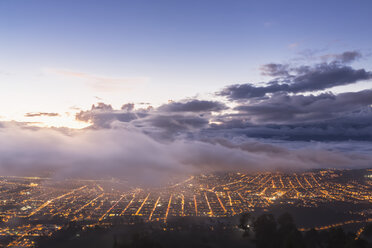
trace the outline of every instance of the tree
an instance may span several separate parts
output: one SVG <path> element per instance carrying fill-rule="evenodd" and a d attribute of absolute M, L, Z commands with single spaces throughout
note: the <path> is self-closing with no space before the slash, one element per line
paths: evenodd
<path fill-rule="evenodd" d="M 254 242 L 256 243 L 257 248 L 276 248 L 278 247 L 277 230 L 277 224 L 272 214 L 263 214 L 256 219 L 253 224 L 253 229 L 255 234 L 255 238 Z"/>
<path fill-rule="evenodd" d="M 285 213 L 278 217 L 277 221 L 279 226 L 278 231 L 278 235 L 279 243 L 285 248 L 298 248 L 305 247 L 304 239 L 303 238 L 302 233 L 298 231 L 296 226 L 292 217 L 289 213 Z"/>

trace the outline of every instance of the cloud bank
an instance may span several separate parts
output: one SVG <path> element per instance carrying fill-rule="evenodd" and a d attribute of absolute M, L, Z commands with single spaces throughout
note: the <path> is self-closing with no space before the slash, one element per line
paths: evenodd
<path fill-rule="evenodd" d="M 67 135 L 57 130 L 35 128 L 31 129 L 7 124 L 0 129 L 0 172 L 4 175 L 41 175 L 47 171 L 57 178 L 119 178 L 127 181 L 132 185 L 161 185 L 170 179 L 195 173 L 201 173 L 221 171 L 243 171 L 252 172 L 264 170 L 300 170 L 304 168 L 341 167 L 367 167 L 370 163 L 372 156 L 364 154 L 344 153 L 337 151 L 330 151 L 314 148 L 308 148 L 293 150 L 287 148 L 255 141 L 246 141 L 238 144 L 225 139 L 194 140 L 180 139 L 165 143 L 157 141 L 145 134 L 136 130 L 121 128 L 75 131 Z"/>
<path fill-rule="evenodd" d="M 271 63 L 262 66 L 262 74 L 275 78 L 261 86 L 251 84 L 229 85 L 217 93 L 218 97 L 212 100 L 207 100 L 192 98 L 167 103 L 155 108 L 151 106 L 139 107 L 132 103 L 124 103 L 120 109 L 114 109 L 110 104 L 102 103 L 94 104 L 90 109 L 81 111 L 76 114 L 76 119 L 91 124 L 87 129 L 80 130 L 33 128 L 21 123 L 0 123 L 0 173 L 5 174 L 36 173 L 49 171 L 57 177 L 113 177 L 127 180 L 132 184 L 158 184 L 166 181 L 170 178 L 197 173 L 224 171 L 297 170 L 331 167 L 348 168 L 372 167 L 372 89 L 336 94 L 329 91 L 315 92 L 321 90 L 328 90 L 337 85 L 353 84 L 362 80 L 370 80 L 372 73 L 365 69 L 354 69 L 350 64 L 361 57 L 360 53 L 351 51 L 340 54 L 330 54 L 322 56 L 322 62 L 304 66 Z M 50 113 L 39 112 L 35 115 L 51 116 Z"/>

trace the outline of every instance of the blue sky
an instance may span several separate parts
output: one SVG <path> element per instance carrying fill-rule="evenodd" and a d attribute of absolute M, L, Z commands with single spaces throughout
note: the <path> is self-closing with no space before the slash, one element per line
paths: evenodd
<path fill-rule="evenodd" d="M 50 121 L 49 125 L 61 125 L 74 126 L 74 108 L 85 108 L 98 101 L 104 101 L 117 106 L 127 102 L 148 102 L 156 106 L 169 100 L 177 100 L 198 95 L 208 98 L 210 94 L 230 84 L 236 83 L 259 82 L 265 79 L 259 72 L 260 65 L 272 62 L 283 63 L 304 57 L 304 54 L 320 55 L 356 50 L 366 56 L 355 64 L 372 70 L 371 53 L 372 36 L 370 32 L 372 1 L 349 1 L 94 1 L 66 0 L 62 1 L 12 0 L 1 0 L 0 5 L 0 116 L 5 120 L 27 121 L 23 114 L 30 112 L 59 112 L 64 118 L 42 118 L 37 121 Z"/>

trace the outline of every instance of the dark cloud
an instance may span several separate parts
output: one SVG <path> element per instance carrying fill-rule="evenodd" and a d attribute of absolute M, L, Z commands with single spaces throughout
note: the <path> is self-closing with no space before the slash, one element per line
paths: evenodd
<path fill-rule="evenodd" d="M 331 141 L 372 141 L 372 90 L 364 90 L 357 92 L 348 92 L 339 94 L 325 93 L 317 95 L 289 95 L 285 93 L 275 93 L 270 97 L 258 99 L 253 99 L 248 103 L 241 104 L 234 108 L 239 112 L 217 116 L 210 127 L 201 131 L 199 135 L 202 137 L 223 137 L 231 139 L 238 137 L 294 141 L 310 141 L 314 140 L 326 142 Z"/>
<path fill-rule="evenodd" d="M 360 114 L 359 117 L 343 117 L 332 120 L 291 124 L 254 124 L 241 118 L 238 118 L 218 124 L 213 124 L 210 128 L 202 130 L 199 137 L 210 138 L 223 137 L 231 140 L 238 139 L 266 139 L 270 142 L 277 140 L 290 141 L 288 142 L 296 141 L 345 142 L 357 141 L 372 142 L 372 110 L 370 113 Z M 372 147 L 369 143 L 365 145 Z"/>
<path fill-rule="evenodd" d="M 326 89 L 334 86 L 350 84 L 360 80 L 366 80 L 371 78 L 372 73 L 361 69 L 357 70 L 345 64 L 355 61 L 362 56 L 359 52 L 352 51 L 339 54 L 331 54 L 322 56 L 323 60 L 331 61 L 317 64 L 313 66 L 300 66 L 292 67 L 288 65 L 276 64 L 267 64 L 261 68 L 264 75 L 278 77 L 263 86 L 255 86 L 251 84 L 231 85 L 218 94 L 226 96 L 232 101 L 239 100 L 238 105 L 233 109 L 238 112 L 216 116 L 211 127 L 201 130 L 199 135 L 204 138 L 219 137 L 234 139 L 238 137 L 273 140 L 300 141 L 310 141 L 315 140 L 324 142 L 335 141 L 359 141 L 372 142 L 372 89 L 355 92 L 347 92 L 339 94 L 334 94 L 329 92 L 316 95 L 299 93 Z"/>
<path fill-rule="evenodd" d="M 287 65 L 271 63 L 270 64 L 266 64 L 260 67 L 261 70 L 263 75 L 275 77 L 282 76 L 289 76 L 289 70 L 288 72 L 289 66 Z"/>
<path fill-rule="evenodd" d="M 264 97 L 267 93 L 270 93 L 284 91 L 284 92 L 289 91 L 289 86 L 288 84 L 284 84 L 272 83 L 271 85 L 265 86 L 255 86 L 252 84 L 246 83 L 248 84 L 237 84 L 228 86 L 223 90 L 222 91 L 217 93 L 218 95 L 225 96 L 230 100 L 244 100 L 252 98 L 260 97 Z"/>
<path fill-rule="evenodd" d="M 340 54 L 330 54 L 322 56 L 323 59 L 331 59 L 337 62 L 342 63 L 350 63 L 362 57 L 362 54 L 357 51 L 347 51 Z"/>
<path fill-rule="evenodd" d="M 278 77 L 273 80 L 267 82 L 265 86 L 256 86 L 250 83 L 244 84 L 237 84 L 228 86 L 216 95 L 226 96 L 229 100 L 244 100 L 257 97 L 262 97 L 267 94 L 281 92 L 292 93 L 309 92 L 327 89 L 336 86 L 352 84 L 362 80 L 367 80 L 372 78 L 372 72 L 364 69 L 356 69 L 344 64 L 351 62 L 361 56 L 358 52 L 347 52 L 337 55 L 332 55 L 333 60 L 329 62 L 320 63 L 313 66 L 302 66 L 292 67 L 288 65 L 278 64 L 269 64 L 262 66 L 263 75 Z"/>
<path fill-rule="evenodd" d="M 354 69 L 349 66 L 341 66 L 335 63 L 324 63 L 313 67 L 297 68 L 299 74 L 296 75 L 291 81 L 288 92 L 292 92 L 294 93 L 310 91 L 322 90 L 336 86 L 341 85 L 345 85 L 354 83 L 361 80 L 367 80 L 372 78 L 372 72 L 367 71 L 363 69 Z"/>
<path fill-rule="evenodd" d="M 269 98 L 263 100 L 251 101 L 250 103 L 237 106 L 235 109 L 244 114 L 246 118 L 248 118 L 254 122 L 270 122 L 275 123 L 279 122 L 290 123 L 309 121 L 329 119 L 337 118 L 356 111 L 360 111 L 362 108 L 367 107 L 372 104 L 372 90 L 365 90 L 358 92 L 351 92 L 335 95 L 331 93 L 325 93 L 318 95 L 291 95 L 278 93 Z"/>
<path fill-rule="evenodd" d="M 215 101 L 195 100 L 189 100 L 191 101 L 181 102 L 173 102 L 163 105 L 158 108 L 159 111 L 172 112 L 209 112 L 211 111 L 218 112 L 222 110 L 227 109 L 226 105 L 220 102 Z"/>
<path fill-rule="evenodd" d="M 338 94 L 324 93 L 317 95 L 290 95 L 283 93 L 276 93 L 269 97 L 257 99 L 253 99 L 248 103 L 240 104 L 234 108 L 235 112 L 216 115 L 212 115 L 206 112 L 174 111 L 174 108 L 163 105 L 159 108 L 150 110 L 140 109 L 129 111 L 127 107 L 122 110 L 115 110 L 109 105 L 92 106 L 90 111 L 82 111 L 76 115 L 77 119 L 91 122 L 93 128 L 135 128 L 159 141 L 170 141 L 182 138 L 200 140 L 205 138 L 222 137 L 232 140 L 238 137 L 281 140 L 294 141 L 292 140 L 305 141 L 317 140 L 322 141 L 343 141 L 347 140 L 372 141 L 372 111 L 370 106 L 372 102 L 372 89 L 358 92 L 350 92 Z M 196 108 L 186 108 L 190 110 Z"/>
<path fill-rule="evenodd" d="M 129 112 L 130 111 L 134 110 L 134 106 L 136 106 L 132 103 L 128 103 L 123 105 L 122 105 L 121 109 Z"/>
<path fill-rule="evenodd" d="M 130 105 L 128 105 L 121 110 L 114 110 L 111 105 L 103 103 L 99 103 L 96 105 L 92 105 L 91 109 L 86 111 L 81 111 L 75 115 L 76 120 L 92 123 L 92 127 L 97 128 L 110 128 L 113 121 L 128 122 L 147 115 L 145 111 L 141 110 L 136 113 L 130 111 L 128 108 L 130 108 Z"/>
<path fill-rule="evenodd" d="M 196 115 L 161 115 L 155 114 L 145 117 L 147 118 L 137 120 L 132 123 L 137 127 L 140 128 L 149 135 L 154 138 L 162 140 L 173 140 L 178 136 L 182 136 L 186 135 L 191 132 L 198 132 L 202 129 L 208 127 L 209 120 L 207 118 Z"/>
<path fill-rule="evenodd" d="M 61 116 L 57 113 L 53 113 L 43 112 L 29 112 L 31 113 L 27 113 L 26 112 L 25 117 L 36 117 L 43 116 L 52 117 Z"/>
<path fill-rule="evenodd" d="M 102 102 L 98 102 L 100 103 L 96 103 L 98 104 L 96 105 L 93 104 L 91 108 L 92 111 L 109 111 L 113 110 L 112 106 L 110 104 L 106 104 Z"/>
<path fill-rule="evenodd" d="M 150 106 L 145 109 L 134 109 L 134 104 L 124 104 L 120 110 L 116 110 L 111 107 L 111 105 L 100 103 L 93 105 L 91 109 L 86 111 L 81 111 L 76 114 L 76 119 L 82 121 L 92 123 L 92 127 L 99 128 L 110 128 L 114 121 L 130 123 L 138 127 L 141 127 L 145 130 L 150 130 L 156 133 L 163 133 L 165 137 L 170 137 L 175 134 L 184 131 L 199 129 L 205 127 L 209 122 L 208 117 L 211 111 L 217 112 L 228 108 L 224 104 L 216 101 L 190 100 L 191 101 L 175 102 L 165 104 L 155 109 Z"/>

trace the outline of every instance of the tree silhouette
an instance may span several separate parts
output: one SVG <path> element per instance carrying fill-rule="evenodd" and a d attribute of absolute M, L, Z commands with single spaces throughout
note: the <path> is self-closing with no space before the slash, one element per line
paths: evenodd
<path fill-rule="evenodd" d="M 256 219 L 253 224 L 253 229 L 255 234 L 255 238 L 254 241 L 256 244 L 257 248 L 276 248 L 278 247 L 277 240 L 277 224 L 273 215 L 269 214 L 263 214 Z"/>

